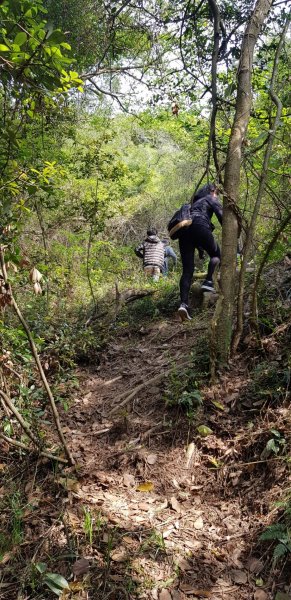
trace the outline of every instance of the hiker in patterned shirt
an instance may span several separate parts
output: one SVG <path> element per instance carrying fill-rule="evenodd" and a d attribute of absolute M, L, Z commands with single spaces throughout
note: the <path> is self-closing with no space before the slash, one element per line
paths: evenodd
<path fill-rule="evenodd" d="M 163 268 L 164 262 L 164 246 L 157 234 L 157 230 L 155 228 L 151 228 L 147 230 L 147 237 L 139 246 L 135 248 L 135 253 L 138 257 L 143 259 L 143 263 L 144 273 L 148 276 L 152 277 L 153 281 L 157 282 L 158 281 Z"/>

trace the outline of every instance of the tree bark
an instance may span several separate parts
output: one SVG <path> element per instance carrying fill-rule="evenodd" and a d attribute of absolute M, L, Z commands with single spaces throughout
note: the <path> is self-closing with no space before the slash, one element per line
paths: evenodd
<path fill-rule="evenodd" d="M 238 205 L 242 151 L 243 144 L 250 116 L 252 100 L 251 80 L 254 51 L 262 26 L 268 14 L 272 4 L 272 0 L 257 0 L 255 7 L 246 28 L 243 39 L 237 77 L 237 87 L 236 110 L 228 147 L 225 169 L 223 208 L 222 251 L 220 290 L 221 298 L 214 316 L 214 329 L 215 361 L 219 366 L 227 364 L 229 357 L 232 333 L 232 323 L 235 299 L 236 259 L 240 217 Z"/>

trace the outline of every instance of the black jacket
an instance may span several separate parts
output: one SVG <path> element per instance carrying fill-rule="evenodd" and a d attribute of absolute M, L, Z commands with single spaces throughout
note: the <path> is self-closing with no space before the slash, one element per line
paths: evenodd
<path fill-rule="evenodd" d="M 156 266 L 162 269 L 164 264 L 164 246 L 159 237 L 155 235 L 147 237 L 143 243 L 138 246 L 135 250 L 136 255 L 143 259 L 143 266 Z"/>
<path fill-rule="evenodd" d="M 191 216 L 193 219 L 193 223 L 198 224 L 204 225 L 211 228 L 211 219 L 214 213 L 216 215 L 221 225 L 222 223 L 222 206 L 216 197 L 209 195 L 194 201 L 191 207 Z"/>

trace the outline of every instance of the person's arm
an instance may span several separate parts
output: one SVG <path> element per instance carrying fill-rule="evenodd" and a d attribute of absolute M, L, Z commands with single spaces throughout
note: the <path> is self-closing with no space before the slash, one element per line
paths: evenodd
<path fill-rule="evenodd" d="M 137 256 L 142 259 L 144 255 L 144 248 L 143 243 L 141 244 L 137 247 L 136 247 L 134 251 Z"/>
<path fill-rule="evenodd" d="M 211 198 L 211 206 L 220 224 L 222 225 L 223 209 L 221 203 L 215 198 Z"/>
<path fill-rule="evenodd" d="M 167 248 L 167 252 L 166 256 L 172 258 L 175 266 L 177 265 L 177 256 L 174 251 L 169 245 Z"/>

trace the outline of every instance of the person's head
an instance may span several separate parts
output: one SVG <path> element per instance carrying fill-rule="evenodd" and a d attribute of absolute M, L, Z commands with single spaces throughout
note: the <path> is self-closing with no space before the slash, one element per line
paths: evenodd
<path fill-rule="evenodd" d="M 192 200 L 192 202 L 194 202 L 206 196 L 211 195 L 215 197 L 218 195 L 218 191 L 217 186 L 213 183 L 208 183 L 205 185 L 197 191 Z"/>
<path fill-rule="evenodd" d="M 153 227 L 151 229 L 150 227 L 147 231 L 147 236 L 153 236 L 157 235 L 157 229 Z"/>

